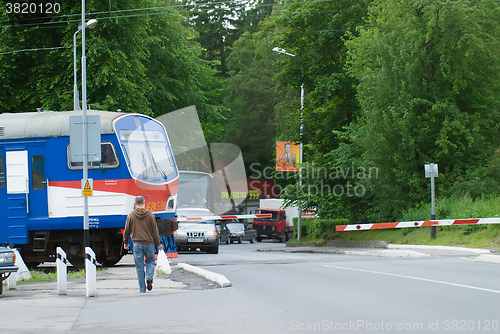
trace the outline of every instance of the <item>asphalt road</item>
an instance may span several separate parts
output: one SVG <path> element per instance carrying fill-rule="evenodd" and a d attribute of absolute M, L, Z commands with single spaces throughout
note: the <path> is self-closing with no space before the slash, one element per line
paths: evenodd
<path fill-rule="evenodd" d="M 235 243 L 231 244 L 221 244 L 219 247 L 219 254 L 210 254 L 199 252 L 187 252 L 179 253 L 178 258 L 172 259 L 172 263 L 184 262 L 192 265 L 201 266 L 220 266 L 240 264 L 278 264 L 297 263 L 315 261 L 321 261 L 331 259 L 331 254 L 323 254 L 297 253 L 293 254 L 281 252 L 266 252 L 258 250 L 275 249 L 284 249 L 286 244 L 271 240 L 266 240 L 261 242 L 257 242 L 253 244 L 249 242 L 244 242 L 240 244 Z"/>
<path fill-rule="evenodd" d="M 152 293 L 140 294 L 136 291 L 133 268 L 125 264 L 116 270 L 131 277 L 122 290 L 103 290 L 95 299 L 78 296 L 62 296 L 40 292 L 28 298 L 22 291 L 6 292 L 0 299 L 0 311 L 4 316 L 2 321 L 17 321 L 16 325 L 0 326 L 9 333 L 222 333 L 294 333 L 298 332 L 375 333 L 500 333 L 498 305 L 500 300 L 500 265 L 473 262 L 477 254 L 447 251 L 428 251 L 429 256 L 418 258 L 395 258 L 332 254 L 270 252 L 256 251 L 268 248 L 282 249 L 285 245 L 273 242 L 221 245 L 219 254 L 188 253 L 171 260 L 173 265 L 180 262 L 192 264 L 226 276 L 232 282 L 228 288 L 214 288 L 210 286 L 187 289 L 174 282 L 156 280 Z"/>
<path fill-rule="evenodd" d="M 217 291 L 217 311 L 224 316 L 225 327 L 199 317 L 204 311 L 198 308 L 197 321 L 205 320 L 204 328 L 215 328 L 214 333 L 224 329 L 245 333 L 335 332 L 344 333 L 464 333 L 500 332 L 500 317 L 496 306 L 500 300 L 500 265 L 473 262 L 477 255 L 458 251 L 429 250 L 426 258 L 393 258 L 300 253 L 256 252 L 259 248 L 278 248 L 284 246 L 276 243 L 262 243 L 258 244 L 228 245 L 229 252 L 222 248 L 220 256 L 215 259 L 197 254 L 184 254 L 179 256 L 179 260 L 186 261 L 224 275 L 232 282 L 231 290 Z"/>

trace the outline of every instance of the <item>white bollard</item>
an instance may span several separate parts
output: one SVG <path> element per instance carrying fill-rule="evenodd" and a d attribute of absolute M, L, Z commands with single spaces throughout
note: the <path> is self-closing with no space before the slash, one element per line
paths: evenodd
<path fill-rule="evenodd" d="M 7 285 L 6 290 L 15 290 L 16 288 L 17 282 L 19 278 L 19 275 L 16 273 L 18 272 L 11 272 L 9 276 L 6 280 L 7 281 Z M 0 283 L 1 284 L 3 284 L 3 282 Z"/>
<path fill-rule="evenodd" d="M 57 256 L 56 262 L 57 266 L 57 280 L 58 294 L 61 295 L 66 295 L 67 293 L 67 263 L 68 263 L 67 259 L 66 254 L 62 248 L 57 246 L 56 250 Z"/>
<path fill-rule="evenodd" d="M 94 297 L 97 295 L 96 282 L 96 257 L 94 251 L 89 247 L 85 247 L 85 259 L 86 281 L 86 297 Z"/>
<path fill-rule="evenodd" d="M 15 289 L 16 287 L 17 282 L 23 280 L 27 280 L 31 278 L 31 274 L 29 270 L 23 260 L 18 250 L 16 249 L 12 249 L 15 253 L 15 265 L 19 268 L 17 272 L 12 272 L 7 280 L 7 289 Z"/>

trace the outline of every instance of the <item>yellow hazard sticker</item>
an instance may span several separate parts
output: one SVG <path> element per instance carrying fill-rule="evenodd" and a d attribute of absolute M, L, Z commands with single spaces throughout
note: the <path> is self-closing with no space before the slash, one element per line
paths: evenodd
<path fill-rule="evenodd" d="M 82 196 L 85 197 L 89 196 L 93 196 L 93 180 L 91 179 L 82 180 Z"/>

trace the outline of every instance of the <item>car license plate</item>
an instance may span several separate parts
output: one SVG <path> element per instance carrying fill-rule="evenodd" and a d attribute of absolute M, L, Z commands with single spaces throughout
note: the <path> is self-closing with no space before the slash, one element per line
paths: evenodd
<path fill-rule="evenodd" d="M 268 235 L 265 234 L 261 234 L 261 237 L 266 237 Z"/>
<path fill-rule="evenodd" d="M 188 238 L 188 242 L 202 242 L 205 240 L 202 238 Z"/>

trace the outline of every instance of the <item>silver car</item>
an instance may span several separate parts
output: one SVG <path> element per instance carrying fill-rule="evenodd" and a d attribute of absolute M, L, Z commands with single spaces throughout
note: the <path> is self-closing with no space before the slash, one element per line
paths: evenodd
<path fill-rule="evenodd" d="M 13 250 L 9 248 L 4 247 L 0 247 L 0 295 L 3 291 L 3 281 L 9 277 L 12 272 L 18 271 L 18 267 L 15 264 L 15 254 Z"/>
<path fill-rule="evenodd" d="M 205 220 L 201 220 L 184 222 L 179 221 L 177 231 L 174 232 L 175 243 L 178 251 L 184 251 L 189 250 L 194 251 L 198 249 L 201 251 L 206 251 L 207 253 L 218 254 L 219 246 L 219 234 L 214 220 L 207 219 Z M 177 218 L 208 217 L 213 215 L 208 209 L 202 208 L 178 208 L 176 212 Z"/>

